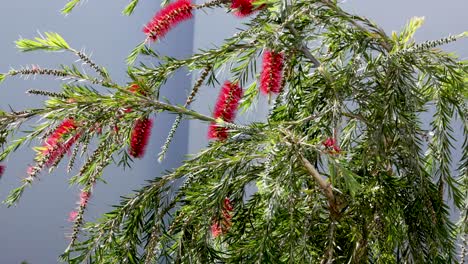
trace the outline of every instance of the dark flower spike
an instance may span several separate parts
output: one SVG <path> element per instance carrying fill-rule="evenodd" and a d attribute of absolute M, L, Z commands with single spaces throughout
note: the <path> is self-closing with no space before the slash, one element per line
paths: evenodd
<path fill-rule="evenodd" d="M 130 138 L 129 155 L 135 158 L 141 158 L 144 156 L 147 144 L 148 144 L 151 133 L 152 125 L 153 125 L 153 121 L 147 117 L 143 117 L 135 121 L 134 126 L 132 130 Z M 133 93 L 140 94 L 144 96 L 147 93 L 137 84 L 132 84 L 128 89 Z M 132 108 L 128 108 L 124 109 L 125 114 L 132 112 Z M 118 131 L 118 128 L 115 128 L 116 132 Z"/>
<path fill-rule="evenodd" d="M 2 177 L 5 171 L 5 166 L 4 165 L 0 165 L 0 177 Z"/>
<path fill-rule="evenodd" d="M 144 156 L 146 148 L 148 144 L 151 133 L 152 125 L 153 123 L 151 119 L 146 117 L 136 120 L 131 134 L 130 142 L 129 155 L 135 158 L 141 158 Z"/>
<path fill-rule="evenodd" d="M 155 41 L 165 36 L 170 30 L 181 22 L 189 19 L 193 17 L 192 10 L 193 10 L 193 6 L 189 0 L 179 0 L 168 5 L 164 8 L 157 12 L 149 23 L 144 27 L 143 31 L 148 37 L 151 41 Z"/>
<path fill-rule="evenodd" d="M 221 235 L 223 235 L 227 233 L 232 225 L 232 212 L 234 208 L 231 201 L 227 196 L 224 200 L 224 202 L 222 212 L 222 217 L 221 221 L 216 221 L 212 224 L 211 229 L 211 233 L 213 238 L 215 238 Z"/>
<path fill-rule="evenodd" d="M 242 88 L 237 85 L 237 83 L 233 83 L 226 81 L 221 90 L 216 103 L 213 113 L 213 117 L 216 119 L 220 118 L 224 121 L 228 122 L 232 122 L 235 118 L 239 104 L 241 97 L 242 99 L 243 92 Z M 211 139 L 225 140 L 228 136 L 228 129 L 224 127 L 220 127 L 214 122 L 210 124 L 208 132 L 208 137 Z"/>
<path fill-rule="evenodd" d="M 266 50 L 263 55 L 263 67 L 260 78 L 260 88 L 263 94 L 268 94 L 273 93 L 277 94 L 281 92 L 283 75 L 284 58 L 283 53 L 279 53 L 272 51 Z"/>

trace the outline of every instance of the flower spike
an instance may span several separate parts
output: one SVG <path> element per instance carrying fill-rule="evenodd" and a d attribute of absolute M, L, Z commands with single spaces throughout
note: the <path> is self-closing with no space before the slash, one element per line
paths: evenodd
<path fill-rule="evenodd" d="M 227 80 L 223 86 L 217 100 L 213 113 L 213 117 L 217 119 L 219 118 L 227 122 L 232 122 L 235 118 L 240 100 L 242 97 L 243 91 L 241 87 L 239 87 L 237 83 L 232 83 Z M 212 122 L 209 127 L 208 137 L 211 139 L 225 140 L 228 136 L 228 129 L 224 127 L 219 127 L 216 123 Z"/>
<path fill-rule="evenodd" d="M 193 10 L 193 6 L 189 0 L 178 0 L 168 5 L 164 8 L 156 13 L 150 22 L 144 27 L 143 32 L 147 35 L 150 40 L 155 41 L 165 36 L 169 30 L 170 30 L 182 21 L 187 20 L 193 17 L 192 10 Z"/>
<path fill-rule="evenodd" d="M 213 238 L 226 234 L 232 225 L 232 213 L 234 208 L 231 201 L 227 196 L 224 200 L 224 202 L 222 210 L 222 216 L 221 221 L 216 221 L 212 224 L 211 229 L 211 233 Z"/>
<path fill-rule="evenodd" d="M 268 94 L 273 93 L 277 94 L 282 90 L 283 69 L 284 61 L 283 57 L 283 53 L 279 53 L 267 50 L 263 54 L 263 67 L 260 78 L 260 88 L 263 94 Z"/>
<path fill-rule="evenodd" d="M 132 131 L 131 133 L 129 153 L 132 157 L 137 158 L 142 158 L 145 153 L 146 147 L 148 144 L 153 122 L 151 119 L 145 117 L 140 119 L 136 120 Z"/>

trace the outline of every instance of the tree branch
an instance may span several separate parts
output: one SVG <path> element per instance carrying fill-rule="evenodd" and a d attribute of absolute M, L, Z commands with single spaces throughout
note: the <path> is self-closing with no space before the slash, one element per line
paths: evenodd
<path fill-rule="evenodd" d="M 318 68 L 321 64 L 310 52 L 309 50 L 303 42 L 301 41 L 299 44 L 299 50 L 302 51 L 305 56 L 313 63 L 315 68 Z M 294 27 L 289 24 L 288 24 L 285 26 L 289 29 L 296 39 L 301 39 L 298 32 L 297 31 Z"/>
<path fill-rule="evenodd" d="M 220 126 L 233 129 L 239 130 L 243 132 L 251 133 L 257 130 L 251 128 L 251 127 L 239 125 L 232 123 L 223 121 L 200 113 L 186 108 L 185 107 L 177 106 L 166 103 L 159 101 L 154 101 L 146 98 L 146 102 L 153 106 L 154 108 L 168 111 L 189 116 L 193 118 L 198 120 L 216 123 Z"/>
<path fill-rule="evenodd" d="M 306 159 L 302 153 L 299 153 L 299 156 L 303 165 L 312 177 L 317 183 L 322 190 L 324 194 L 327 198 L 329 202 L 331 207 L 335 204 L 335 197 L 333 193 L 331 184 L 326 181 L 319 173 L 311 163 Z"/>

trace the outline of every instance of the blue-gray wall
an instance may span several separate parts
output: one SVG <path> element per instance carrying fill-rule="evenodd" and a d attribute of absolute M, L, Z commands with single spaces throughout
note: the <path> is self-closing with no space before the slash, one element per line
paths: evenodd
<path fill-rule="evenodd" d="M 37 32 L 54 31 L 61 33 L 70 44 L 77 48 L 86 47 L 87 52 L 93 52 L 94 60 L 108 68 L 114 79 L 121 83 L 126 82 L 124 59 L 130 50 L 143 39 L 141 28 L 151 17 L 159 5 L 158 1 L 141 1 L 134 16 L 126 17 L 119 14 L 127 1 L 89 0 L 67 17 L 60 15 L 58 11 L 66 1 L 24 0 L 2 2 L 0 21 L 0 72 L 4 72 L 11 66 L 36 64 L 52 67 L 58 64 L 73 62 L 75 57 L 62 54 L 21 54 L 16 51 L 13 43 L 20 35 L 27 38 L 36 36 Z M 57 263 L 56 258 L 63 250 L 68 242 L 63 233 L 70 232 L 70 224 L 66 221 L 68 212 L 73 208 L 77 198 L 77 190 L 69 187 L 62 165 L 53 175 L 41 175 L 41 180 L 28 189 L 18 207 L 10 208 L 0 207 L 0 264 L 20 263 L 24 259 L 32 264 Z M 156 118 L 153 134 L 147 156 L 135 164 L 133 170 L 123 172 L 115 168 L 106 169 L 105 177 L 109 184 L 98 184 L 87 217 L 92 219 L 108 209 L 110 205 L 117 201 L 119 195 L 124 195 L 137 188 L 164 169 L 175 167 L 186 153 L 194 153 L 207 144 L 206 130 L 208 125 L 196 121 L 184 122 L 179 131 L 165 163 L 161 165 L 156 162 L 155 156 L 167 133 L 174 117 L 169 115 L 163 115 Z M 466 15 L 468 0 L 450 0 L 443 2 L 435 0 L 396 0 L 392 1 L 376 0 L 347 0 L 344 4 L 348 10 L 365 15 L 373 19 L 387 31 L 398 30 L 413 16 L 426 16 L 426 23 L 416 35 L 417 40 L 435 39 L 468 30 Z M 184 23 L 169 34 L 157 47 L 159 51 L 181 57 L 188 55 L 194 50 L 211 47 L 234 33 L 243 20 L 224 13 L 221 9 L 197 13 L 194 21 Z M 43 98 L 24 95 L 25 91 L 30 88 L 47 89 L 56 89 L 57 82 L 39 77 L 34 80 L 8 80 L 0 86 L 0 108 L 5 109 L 10 105 L 15 109 L 38 105 Z M 11 189 L 17 186 L 34 154 L 29 147 L 10 157 L 7 173 L 0 182 L 0 198 L 4 198 Z M 165 88 L 163 93 L 173 101 L 182 104 L 193 80 L 184 72 L 180 72 Z M 193 108 L 207 114 L 211 113 L 219 88 L 204 87 Z M 255 110 L 239 118 L 240 123 L 261 119 L 269 109 L 262 100 Z M 460 56 L 466 59 L 468 52 L 466 41 L 445 46 L 449 50 L 457 50 Z M 220 72 L 220 76 L 229 77 Z"/>

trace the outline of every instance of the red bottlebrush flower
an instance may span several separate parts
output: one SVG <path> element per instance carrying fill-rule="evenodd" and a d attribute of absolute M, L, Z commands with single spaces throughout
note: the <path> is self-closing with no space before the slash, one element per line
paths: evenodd
<path fill-rule="evenodd" d="M 341 152 L 341 148 L 339 146 L 335 145 L 334 144 L 333 149 L 335 153 L 340 153 Z"/>
<path fill-rule="evenodd" d="M 211 233 L 214 239 L 215 238 L 219 236 L 222 235 L 222 231 L 221 227 L 219 223 L 213 223 L 211 227 Z"/>
<path fill-rule="evenodd" d="M 232 83 L 227 80 L 223 86 L 218 97 L 214 110 L 213 115 L 214 118 L 220 118 L 227 122 L 232 122 L 235 118 L 239 104 L 241 97 L 242 99 L 243 90 L 236 83 Z M 208 137 L 211 139 L 225 140 L 228 136 L 228 132 L 227 128 L 219 127 L 216 123 L 212 122 L 209 127 Z"/>
<path fill-rule="evenodd" d="M 48 156 L 48 158 L 46 162 L 46 166 L 51 166 L 60 158 L 67 152 L 68 152 L 73 145 L 79 138 L 81 135 L 79 132 L 67 140 L 64 140 L 68 134 L 75 132 L 78 127 L 74 120 L 70 118 L 63 121 L 46 140 L 44 146 L 45 148 L 42 152 L 43 155 Z"/>
<path fill-rule="evenodd" d="M 76 211 L 71 211 L 69 214 L 68 221 L 70 222 L 74 222 L 76 219 L 78 215 L 78 212 Z"/>
<path fill-rule="evenodd" d="M 51 166 L 66 153 L 70 151 L 71 148 L 78 139 L 80 138 L 81 134 L 77 133 L 66 141 L 66 142 L 62 143 L 58 143 L 53 147 L 51 147 L 47 149 L 42 153 L 48 156 L 49 154 L 48 159 L 46 162 L 46 166 L 50 167 Z"/>
<path fill-rule="evenodd" d="M 256 0 L 232 0 L 231 5 L 231 9 L 235 9 L 235 10 L 234 14 L 239 17 L 243 17 L 248 16 L 265 7 L 265 5 L 262 5 L 256 8 L 254 8 L 253 2 Z"/>
<path fill-rule="evenodd" d="M 150 22 L 144 27 L 143 32 L 153 41 L 163 37 L 167 32 L 181 22 L 188 19 L 192 18 L 192 14 L 193 6 L 189 0 L 178 0 L 170 4 L 156 13 Z"/>
<path fill-rule="evenodd" d="M 341 151 L 340 147 L 337 144 L 336 139 L 329 137 L 322 143 L 326 148 L 331 149 L 332 149 L 331 152 L 334 153 L 340 153 Z"/>
<path fill-rule="evenodd" d="M 232 217 L 231 212 L 233 211 L 233 207 L 231 202 L 229 198 L 226 197 L 224 201 L 224 205 L 222 213 L 223 217 L 223 223 L 226 229 L 228 229 L 231 227 L 232 223 Z"/>
<path fill-rule="evenodd" d="M 336 144 L 336 140 L 330 137 L 331 138 L 327 138 L 322 144 L 326 147 L 328 148 L 334 146 Z"/>
<path fill-rule="evenodd" d="M 228 138 L 228 129 L 224 127 L 220 127 L 215 124 L 216 123 L 211 123 L 208 129 L 208 135 L 209 139 L 213 139 L 224 140 Z"/>
<path fill-rule="evenodd" d="M 231 202 L 230 199 L 226 197 L 224 201 L 222 212 L 222 217 L 221 221 L 217 221 L 212 224 L 211 229 L 211 233 L 214 238 L 215 238 L 226 233 L 232 225 L 232 216 L 231 212 L 233 211 L 233 207 Z"/>
<path fill-rule="evenodd" d="M 65 135 L 75 130 L 76 130 L 77 126 L 74 120 L 70 118 L 69 119 L 65 119 L 54 131 L 48 138 L 45 142 L 47 147 L 48 146 L 54 147 L 64 136 Z"/>
<path fill-rule="evenodd" d="M 139 158 L 143 157 L 145 152 L 146 147 L 148 143 L 151 132 L 152 124 L 152 120 L 148 118 L 143 118 L 135 121 L 133 129 L 131 133 L 129 153 L 132 157 Z"/>
<path fill-rule="evenodd" d="M 101 135 L 102 133 L 102 125 L 98 123 L 96 123 L 94 127 L 94 129 L 98 135 Z"/>
<path fill-rule="evenodd" d="M 5 170 L 5 166 L 4 165 L 0 165 L 0 177 L 2 177 Z"/>
<path fill-rule="evenodd" d="M 276 94 L 280 92 L 282 88 L 283 68 L 283 53 L 279 53 L 267 50 L 263 53 L 263 67 L 260 78 L 260 87 L 263 94 L 276 93 Z"/>
<path fill-rule="evenodd" d="M 224 201 L 224 208 L 225 210 L 230 212 L 233 211 L 233 206 L 230 199 L 227 196 Z"/>
<path fill-rule="evenodd" d="M 80 198 L 79 205 L 82 206 L 86 206 L 91 196 L 91 192 L 86 191 L 82 191 L 80 194 Z"/>

